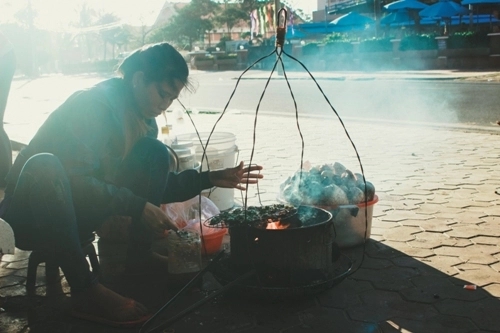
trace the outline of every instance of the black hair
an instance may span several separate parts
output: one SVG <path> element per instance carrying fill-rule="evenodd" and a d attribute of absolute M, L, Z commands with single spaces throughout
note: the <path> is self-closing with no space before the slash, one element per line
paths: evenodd
<path fill-rule="evenodd" d="M 189 70 L 186 62 L 182 56 L 173 46 L 165 42 L 146 45 L 134 51 L 121 62 L 118 67 L 118 73 L 120 73 L 124 80 L 130 82 L 134 74 L 139 71 L 143 71 L 146 83 L 155 82 L 161 82 L 165 81 L 174 86 L 175 81 L 179 81 L 190 91 L 191 85 L 188 78 L 189 74 Z"/>

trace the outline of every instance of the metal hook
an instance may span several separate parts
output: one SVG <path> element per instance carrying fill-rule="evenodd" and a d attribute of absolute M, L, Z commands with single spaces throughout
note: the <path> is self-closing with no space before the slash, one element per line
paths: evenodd
<path fill-rule="evenodd" d="M 285 8 L 281 8 L 278 13 L 277 16 L 276 38 L 276 47 L 284 48 L 282 47 L 284 47 L 286 31 L 287 31 L 287 11 Z M 284 18 L 284 19 L 281 26 L 280 22 L 280 18 Z"/>

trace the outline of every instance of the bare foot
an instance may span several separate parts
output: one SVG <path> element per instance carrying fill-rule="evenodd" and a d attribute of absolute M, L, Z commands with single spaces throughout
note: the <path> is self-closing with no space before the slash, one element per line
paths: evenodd
<path fill-rule="evenodd" d="M 133 322 L 145 317 L 148 312 L 145 306 L 131 299 L 126 298 L 107 288 L 100 284 L 78 293 L 72 293 L 73 314 L 78 317 L 103 323 L 120 325 L 122 323 Z"/>

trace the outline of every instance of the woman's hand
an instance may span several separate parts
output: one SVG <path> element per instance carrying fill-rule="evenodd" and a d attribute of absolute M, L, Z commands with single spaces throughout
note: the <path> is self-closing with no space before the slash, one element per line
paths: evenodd
<path fill-rule="evenodd" d="M 163 234 L 166 229 L 177 231 L 178 229 L 175 223 L 158 207 L 148 202 L 147 202 L 142 215 L 142 222 L 154 232 L 158 234 Z"/>
<path fill-rule="evenodd" d="M 242 161 L 237 167 L 224 169 L 225 170 L 211 171 L 209 173 L 209 179 L 212 185 L 223 188 L 235 188 L 241 190 L 246 190 L 246 184 L 254 184 L 258 183 L 258 179 L 262 179 L 263 175 L 259 172 L 253 173 L 255 171 L 259 171 L 263 169 L 262 166 L 256 165 L 248 167 L 244 167 L 244 162 Z"/>

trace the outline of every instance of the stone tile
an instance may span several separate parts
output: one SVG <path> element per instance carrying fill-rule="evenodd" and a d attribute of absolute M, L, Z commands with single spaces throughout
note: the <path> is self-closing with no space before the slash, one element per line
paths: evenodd
<path fill-rule="evenodd" d="M 399 224 L 395 222 L 387 222 L 381 221 L 378 219 L 373 219 L 372 222 L 372 228 L 374 227 L 384 229 L 394 228 L 399 226 Z"/>
<path fill-rule="evenodd" d="M 434 305 L 440 313 L 463 317 L 464 318 L 468 318 L 478 327 L 484 330 L 497 331 L 500 326 L 500 318 L 497 313 L 500 313 L 500 303 L 497 299 L 489 298 L 474 302 L 470 302 L 459 300 L 455 300 L 447 299 Z"/>
<path fill-rule="evenodd" d="M 489 266 L 491 267 L 491 268 L 497 272 L 500 272 L 500 262 L 498 262 Z M 499 258 L 498 254 L 497 256 L 496 254 L 495 258 Z"/>
<path fill-rule="evenodd" d="M 19 313 L 15 314 L 3 313 L 0 317 L 0 332 L 5 333 L 16 333 L 23 332 L 24 329 L 29 326 L 28 319 L 20 314 Z M 44 331 L 47 332 L 49 331 Z"/>
<path fill-rule="evenodd" d="M 447 203 L 447 207 L 458 209 L 461 209 L 465 210 L 467 208 L 471 207 L 471 201 L 467 199 L 462 199 L 460 200 L 451 200 L 449 201 L 451 202 Z"/>
<path fill-rule="evenodd" d="M 373 270 L 362 267 L 352 276 L 355 278 L 361 280 L 370 282 L 374 287 L 376 289 L 394 291 L 410 287 L 411 285 L 410 279 L 419 274 L 419 271 L 413 268 L 403 267 L 392 267 L 382 270 Z"/>
<path fill-rule="evenodd" d="M 11 262 L 7 264 L 6 268 L 18 270 L 17 269 L 27 268 L 28 266 L 28 261 L 29 260 L 26 259 L 22 260 Z"/>
<path fill-rule="evenodd" d="M 14 274 L 17 271 L 15 270 L 2 267 L 0 267 L 0 278 L 10 275 Z"/>
<path fill-rule="evenodd" d="M 460 222 L 457 218 L 458 213 L 462 211 L 453 208 L 449 208 L 447 211 L 444 211 L 434 214 L 434 218 L 446 220 L 446 223 L 449 224 L 454 224 Z"/>
<path fill-rule="evenodd" d="M 418 258 L 423 258 L 431 256 L 435 255 L 434 254 L 432 250 L 423 248 L 413 247 L 410 245 L 408 245 L 412 242 L 397 242 L 388 240 L 383 242 L 387 246 L 393 247 L 394 248 L 401 252 L 402 255 L 407 256 Z"/>
<path fill-rule="evenodd" d="M 440 207 L 440 205 L 425 203 L 421 205 L 419 205 L 419 206 L 415 211 L 416 214 L 429 215 L 434 215 L 440 212 L 441 205 Z"/>
<path fill-rule="evenodd" d="M 482 220 L 485 217 L 489 215 L 483 211 L 481 212 L 474 211 L 469 209 L 470 210 L 465 210 L 458 214 L 456 217 L 460 222 L 471 223 L 477 223 L 476 221 Z"/>
<path fill-rule="evenodd" d="M 364 305 L 356 305 L 349 308 L 347 312 L 350 317 L 355 320 L 362 320 L 370 322 L 380 322 L 388 320 L 395 317 L 417 320 L 425 318 L 431 315 L 437 315 L 437 311 L 429 306 L 422 304 L 404 301 L 398 293 L 389 291 L 377 290 L 365 292 L 361 295 Z"/>
<path fill-rule="evenodd" d="M 438 248 L 434 249 L 434 252 L 439 255 L 452 256 L 457 256 L 461 259 L 470 263 L 486 264 L 492 264 L 498 261 L 492 254 L 498 253 L 498 247 L 494 246 L 482 245 L 472 245 L 467 247 L 461 248 L 450 246 L 445 246 Z"/>
<path fill-rule="evenodd" d="M 497 203 L 497 205 L 500 200 L 493 192 L 486 193 L 482 192 L 478 193 L 473 194 L 473 200 L 477 202 Z"/>
<path fill-rule="evenodd" d="M 488 266 L 481 267 L 483 268 L 472 270 L 466 270 L 460 271 L 459 269 L 459 273 L 453 277 L 458 280 L 452 280 L 454 283 L 462 286 L 466 284 L 474 284 L 480 287 L 489 285 L 495 283 L 500 283 L 500 273 L 495 271 Z"/>
<path fill-rule="evenodd" d="M 352 278 L 348 278 L 342 282 L 338 285 L 317 296 L 317 300 L 321 306 L 334 308 L 345 309 L 353 305 L 362 303 L 358 295 L 363 292 L 369 290 L 373 290 L 372 286 L 369 282 L 356 280 Z"/>
<path fill-rule="evenodd" d="M 458 274 L 458 271 L 454 267 L 466 261 L 457 257 L 447 256 L 435 256 L 430 256 L 432 257 L 421 258 L 420 261 L 424 264 L 437 270 L 438 272 L 446 274 L 448 276 L 453 276 Z"/>
<path fill-rule="evenodd" d="M 385 229 L 384 228 L 380 228 L 373 226 L 372 225 L 371 231 L 370 229 L 371 235 L 375 236 L 379 236 L 383 237 L 383 235 L 385 231 Z"/>
<path fill-rule="evenodd" d="M 500 216 L 498 215 L 486 215 L 488 216 L 481 217 L 481 221 L 482 220 L 492 225 L 500 225 Z M 500 199 L 500 196 L 499 197 Z M 499 213 L 500 215 L 500 212 Z"/>
<path fill-rule="evenodd" d="M 400 242 L 405 242 L 410 241 L 415 239 L 416 235 L 422 231 L 421 229 L 414 227 L 401 226 L 401 227 L 389 229 L 386 229 L 383 234 L 384 238 L 391 241 Z"/>
<path fill-rule="evenodd" d="M 412 301 L 420 302 L 417 297 L 423 297 L 431 295 L 435 301 L 446 299 L 457 299 L 469 301 L 475 301 L 489 297 L 490 295 L 483 290 L 478 289 L 474 292 L 463 288 L 463 284 L 458 284 L 456 280 L 445 275 L 441 274 L 440 276 L 419 276 L 412 278 L 412 282 L 421 293 L 421 295 L 415 295 L 415 293 L 410 290 L 406 291 L 401 291 L 402 294 L 408 296 L 413 295 Z M 429 302 L 428 298 L 424 298 Z"/>
<path fill-rule="evenodd" d="M 427 182 L 422 184 L 420 184 L 418 185 L 418 189 L 421 190 L 433 192 L 437 190 L 440 190 L 442 185 L 442 180 L 435 181 L 427 180 Z"/>
<path fill-rule="evenodd" d="M 436 315 L 430 320 L 420 321 L 402 318 L 393 318 L 381 324 L 380 327 L 384 333 L 392 333 L 399 332 L 403 333 L 420 332 L 439 332 L 468 333 L 477 330 L 477 327 L 469 320 L 454 316 Z"/>
<path fill-rule="evenodd" d="M 26 290 L 24 285 L 22 285 L 16 284 L 18 285 L 14 285 L 6 287 L 5 287 L 0 290 L 3 297 L 26 296 Z"/>
<path fill-rule="evenodd" d="M 396 223 L 401 226 L 414 227 L 420 228 L 420 225 L 426 221 L 416 220 L 408 219 L 410 220 L 403 220 Z"/>
<path fill-rule="evenodd" d="M 6 254 L 1 257 L 1 261 L 3 262 L 7 262 L 11 263 L 14 262 L 28 259 L 30 254 L 31 254 L 31 251 L 24 251 L 16 248 L 15 251 L 16 252 L 12 255 Z"/>
<path fill-rule="evenodd" d="M 272 307 L 269 308 L 269 312 L 260 312 L 255 317 L 254 321 L 257 328 L 272 330 L 274 332 L 278 332 L 301 324 L 300 316 L 302 312 L 294 313 L 281 313 Z"/>
<path fill-rule="evenodd" d="M 2 288 L 10 286 L 19 285 L 21 284 L 26 280 L 22 277 L 21 277 L 13 275 L 10 275 L 0 278 L 0 293 Z"/>
<path fill-rule="evenodd" d="M 416 235 L 414 240 L 407 243 L 412 247 L 425 248 L 431 249 L 436 248 L 442 246 L 453 246 L 457 244 L 458 240 L 447 236 L 441 233 L 433 232 L 424 232 Z"/>
<path fill-rule="evenodd" d="M 482 289 L 489 293 L 491 296 L 496 297 L 500 302 L 500 283 L 494 283 L 483 287 Z"/>
<path fill-rule="evenodd" d="M 248 333 L 261 333 L 259 332 L 268 333 L 276 333 L 284 331 L 282 330 L 277 330 L 257 325 L 256 326 L 248 328 L 244 328 L 240 330 L 237 330 L 237 332 Z M 216 332 L 221 333 L 226 332 L 222 330 L 217 330 Z M 201 330 L 201 332 L 208 332 L 205 330 Z"/>
<path fill-rule="evenodd" d="M 418 209 L 418 208 L 423 202 L 419 201 L 402 199 L 398 201 L 394 201 L 390 202 L 389 209 L 384 210 L 384 213 L 385 211 L 387 216 L 388 212 L 393 211 L 398 211 L 402 210 L 409 211 L 414 211 Z"/>
<path fill-rule="evenodd" d="M 421 220 L 423 221 L 431 219 L 431 217 L 426 215 L 418 214 L 417 215 L 414 211 L 402 210 L 396 210 L 392 211 L 388 211 L 386 215 L 382 218 L 381 219 L 382 221 L 393 222 L 400 222 L 406 220 Z"/>
<path fill-rule="evenodd" d="M 432 196 L 425 198 L 427 199 L 426 204 L 427 205 L 439 205 L 445 207 L 442 205 L 446 205 L 446 204 L 451 201 L 446 197 L 448 196 L 441 195 L 434 193 L 432 193 Z"/>
<path fill-rule="evenodd" d="M 383 270 L 393 265 L 391 261 L 386 259 L 374 258 L 372 258 L 368 256 L 364 256 L 362 263 L 360 263 L 363 268 L 370 269 L 379 270 Z"/>
<path fill-rule="evenodd" d="M 479 236 L 489 236 L 498 237 L 496 231 L 488 229 L 482 228 L 476 225 L 462 225 L 453 225 L 453 230 L 446 232 L 447 235 L 451 237 L 464 238 L 468 239 L 473 238 Z M 497 232 L 500 233 L 500 230 Z"/>
<path fill-rule="evenodd" d="M 385 243 L 377 242 L 373 240 L 370 240 L 365 243 L 365 254 L 370 257 L 375 258 L 387 259 L 396 257 L 404 255 L 404 254 L 391 247 L 384 244 Z"/>
<path fill-rule="evenodd" d="M 385 240 L 385 238 L 381 235 L 373 235 L 373 234 L 369 237 L 372 239 L 376 241 L 377 241 L 381 242 Z"/>
<path fill-rule="evenodd" d="M 308 331 L 322 333 L 331 333 L 333 327 L 340 332 L 353 332 L 351 333 L 360 332 L 378 332 L 376 322 L 370 322 L 366 320 L 355 321 L 349 318 L 343 310 L 328 308 L 321 308 L 319 309 L 311 309 L 310 311 L 306 310 L 300 314 L 301 325 L 284 331 L 284 332 L 289 333 L 301 332 Z"/>
<path fill-rule="evenodd" d="M 434 219 L 433 220 L 425 221 L 423 222 L 419 225 L 422 230 L 429 232 L 443 233 L 444 232 L 451 231 L 452 227 L 451 226 L 446 224 L 445 221 Z M 441 221 L 443 223 L 438 223 Z"/>
<path fill-rule="evenodd" d="M 470 239 L 474 244 L 487 245 L 493 245 L 499 247 L 500 247 L 500 239 L 497 237 L 478 236 Z"/>
<path fill-rule="evenodd" d="M 493 209 L 497 206 L 495 202 L 476 201 L 474 201 L 470 204 L 469 208 L 472 209 L 479 208 L 485 210 Z"/>

